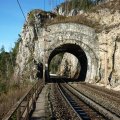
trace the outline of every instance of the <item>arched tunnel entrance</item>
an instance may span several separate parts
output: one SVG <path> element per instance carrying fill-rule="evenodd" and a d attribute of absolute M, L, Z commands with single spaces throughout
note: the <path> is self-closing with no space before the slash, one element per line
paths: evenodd
<path fill-rule="evenodd" d="M 49 71 L 50 67 L 51 60 L 55 57 L 53 56 L 55 56 L 60 53 L 65 53 L 65 52 L 73 54 L 78 60 L 80 64 L 80 71 L 77 79 L 73 79 L 75 80 L 69 78 L 68 80 L 67 78 L 65 82 L 76 81 L 76 82 L 81 81 L 85 81 L 87 72 L 88 61 L 85 53 L 82 48 L 78 45 L 74 44 L 64 44 L 54 49 L 51 53 L 48 59 L 48 72 Z M 51 78 L 47 79 L 46 78 L 46 82 L 52 82 L 56 81 L 54 82 L 58 81 L 59 77 L 55 79 L 54 79 L 50 77 Z M 48 73 L 48 76 L 50 76 L 50 72 L 49 72 Z"/>

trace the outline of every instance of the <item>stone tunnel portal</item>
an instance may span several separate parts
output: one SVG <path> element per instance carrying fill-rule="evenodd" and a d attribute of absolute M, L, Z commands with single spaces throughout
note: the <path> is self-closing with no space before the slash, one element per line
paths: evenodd
<path fill-rule="evenodd" d="M 68 82 L 73 81 L 71 82 L 76 81 L 76 82 L 81 81 L 85 81 L 87 72 L 88 61 L 85 53 L 82 48 L 78 45 L 74 44 L 64 44 L 54 49 L 51 53 L 48 60 L 48 70 L 49 72 L 50 63 L 54 56 L 62 52 L 65 52 L 70 53 L 77 57 L 81 67 L 80 69 L 81 69 L 77 79 L 73 79 L 75 80 L 71 79 L 68 79 L 64 82 Z M 48 81 L 46 78 L 46 82 L 56 81 L 59 82 L 57 81 L 58 77 L 55 81 L 55 78 L 53 81 L 51 77 Z M 48 71 L 48 76 L 50 76 L 50 74 Z"/>

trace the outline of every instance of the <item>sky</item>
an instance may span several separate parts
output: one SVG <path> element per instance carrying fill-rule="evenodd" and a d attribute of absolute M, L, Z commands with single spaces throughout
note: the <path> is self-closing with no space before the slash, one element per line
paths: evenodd
<path fill-rule="evenodd" d="M 13 48 L 14 47 L 14 43 L 16 42 L 18 38 L 18 34 L 20 34 L 22 29 L 23 23 L 24 25 L 25 20 L 23 16 L 17 3 L 17 0 L 0 0 L 0 49 L 3 45 L 6 51 L 10 51 L 12 47 Z M 19 0 L 20 3 L 24 12 L 25 16 L 27 16 L 27 14 L 30 10 L 37 9 L 42 9 L 47 11 L 51 11 L 55 6 L 61 2 L 65 1 L 64 0 Z M 52 4 L 50 4 L 51 2 L 52 1 Z"/>

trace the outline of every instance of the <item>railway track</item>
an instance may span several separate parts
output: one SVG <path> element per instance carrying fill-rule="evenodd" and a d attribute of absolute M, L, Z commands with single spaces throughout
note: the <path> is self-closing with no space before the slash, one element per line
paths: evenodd
<path fill-rule="evenodd" d="M 120 117 L 120 97 L 119 93 L 114 94 L 114 92 L 106 90 L 107 89 L 103 89 L 99 87 L 98 88 L 95 86 L 83 84 L 78 84 L 77 88 L 75 89 L 77 90 L 82 94 L 84 95 L 93 101 L 94 101 L 98 104 L 105 108 L 107 110 L 119 117 Z M 117 94 L 119 95 L 116 95 Z"/>
<path fill-rule="evenodd" d="M 64 97 L 64 101 L 66 102 L 67 106 L 66 108 L 66 105 L 61 106 L 64 107 L 60 110 L 61 112 L 63 108 L 69 109 L 69 114 L 66 114 L 69 116 L 70 120 L 74 119 L 72 117 L 74 116 L 75 119 L 75 116 L 74 115 L 76 115 L 76 118 L 75 120 L 104 120 L 120 120 L 120 117 L 117 115 L 113 113 L 107 109 L 103 107 L 99 104 L 92 100 L 88 97 L 81 93 L 73 87 L 67 84 L 63 83 L 64 84 L 60 84 L 58 85 L 57 83 L 53 85 L 55 85 L 55 90 L 54 90 L 56 93 L 59 92 L 59 95 L 56 94 L 57 98 L 62 96 L 62 102 Z M 60 97 L 59 101 L 61 99 Z M 73 116 L 70 115 L 72 114 Z"/>
<path fill-rule="evenodd" d="M 80 99 L 77 99 L 79 98 L 70 91 L 71 90 L 66 89 L 66 87 L 62 85 L 60 85 L 60 88 L 63 95 L 65 99 L 67 99 L 68 104 L 70 104 L 70 105 L 78 115 L 81 120 L 94 120 L 99 119 L 100 120 L 104 120 L 103 116 L 98 113 L 92 109 L 89 107 L 91 106 L 89 106 L 84 102 Z"/>
<path fill-rule="evenodd" d="M 120 92 L 115 91 L 111 90 L 109 90 L 106 88 L 93 85 L 92 85 L 88 83 L 82 83 L 78 84 L 86 87 L 87 87 L 87 88 L 95 90 L 102 93 L 103 94 L 110 96 L 112 96 L 115 101 L 119 99 L 120 99 Z"/>
<path fill-rule="evenodd" d="M 48 95 L 50 106 L 47 107 L 51 109 L 51 117 L 48 118 L 51 118 L 53 120 L 120 120 L 120 102 L 119 100 L 120 96 L 118 91 L 118 93 L 114 93 L 114 91 L 108 91 L 105 89 L 104 89 L 94 86 L 87 84 L 81 83 L 77 84 L 76 83 L 77 87 L 74 86 L 74 84 L 60 83 L 52 83 L 49 91 L 49 95 Z M 39 81 L 38 81 L 28 92 L 10 111 L 5 117 L 3 120 L 5 119 L 6 120 L 12 119 L 14 117 L 20 120 L 20 118 L 28 119 L 30 114 L 34 107 L 34 103 L 36 102 L 38 94 L 39 94 L 43 87 L 43 83 Z M 23 107 L 23 103 L 27 103 L 24 105 Z M 24 111 L 23 109 L 24 106 Z M 24 114 L 25 116 L 22 115 Z"/>
<path fill-rule="evenodd" d="M 52 110 L 52 119 L 55 120 L 81 120 L 80 118 L 68 103 L 69 102 L 65 100 L 68 100 L 64 98 L 66 97 L 63 97 L 63 95 L 58 85 L 59 84 L 52 84 L 51 87 L 50 93 L 49 98 L 50 96 L 49 101 L 51 102 L 51 106 L 50 106 Z"/>

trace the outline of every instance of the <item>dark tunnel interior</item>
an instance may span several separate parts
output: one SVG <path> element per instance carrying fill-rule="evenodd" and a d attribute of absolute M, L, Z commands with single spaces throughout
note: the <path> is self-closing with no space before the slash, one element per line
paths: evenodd
<path fill-rule="evenodd" d="M 50 63 L 54 56 L 58 54 L 63 52 L 67 52 L 72 54 L 78 58 L 81 68 L 79 75 L 79 77 L 78 78 L 74 80 L 68 79 L 66 79 L 66 82 L 74 81 L 78 82 L 81 81 L 85 81 L 87 72 L 87 68 L 88 64 L 87 58 L 85 53 L 79 45 L 73 44 L 63 44 L 65 45 L 61 45 L 61 46 L 54 49 L 50 55 L 48 61 L 48 70 L 49 72 L 49 69 Z M 46 82 L 50 82 L 52 80 L 53 83 L 54 79 L 53 81 L 53 78 L 48 78 L 50 79 L 46 79 Z M 50 76 L 50 74 L 48 71 L 48 75 Z M 56 81 L 60 78 L 57 78 L 57 80 L 55 80 Z"/>

